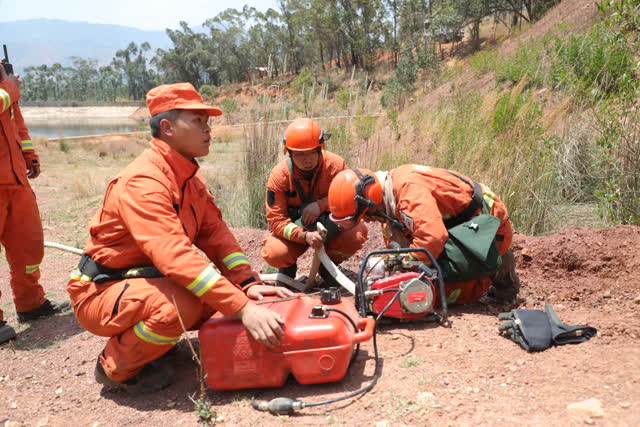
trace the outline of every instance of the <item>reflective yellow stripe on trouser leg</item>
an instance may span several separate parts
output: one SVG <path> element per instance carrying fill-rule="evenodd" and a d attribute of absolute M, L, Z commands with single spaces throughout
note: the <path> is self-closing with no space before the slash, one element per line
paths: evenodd
<path fill-rule="evenodd" d="M 176 337 L 167 337 L 153 332 L 145 325 L 143 321 L 139 321 L 134 327 L 134 332 L 138 338 L 146 342 L 157 345 L 174 345 L 179 341 L 180 336 Z"/>

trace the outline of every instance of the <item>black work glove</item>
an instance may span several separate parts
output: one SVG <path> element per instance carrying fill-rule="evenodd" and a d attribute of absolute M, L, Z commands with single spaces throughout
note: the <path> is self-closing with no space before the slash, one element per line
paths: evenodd
<path fill-rule="evenodd" d="M 510 312 L 499 314 L 498 318 L 505 321 L 499 327 L 500 333 L 506 335 L 526 350 L 532 352 L 545 350 L 553 345 L 574 344 L 586 341 L 595 336 L 597 332 L 596 328 L 585 326 L 571 326 L 563 323 L 549 304 L 545 304 L 545 311 L 532 309 L 514 310 Z"/>
<path fill-rule="evenodd" d="M 552 345 L 552 337 L 551 328 L 548 316 L 544 311 L 533 309 L 517 309 L 506 313 L 500 313 L 497 318 L 505 321 L 498 328 L 501 334 L 505 334 L 527 351 L 531 352 L 544 350 L 548 348 Z"/>
<path fill-rule="evenodd" d="M 588 340 L 597 335 L 597 331 L 596 328 L 585 326 L 571 326 L 563 323 L 552 308 L 550 304 L 546 304 L 545 309 L 550 321 L 552 337 L 553 342 L 557 345 L 568 344 L 577 344 Z"/>

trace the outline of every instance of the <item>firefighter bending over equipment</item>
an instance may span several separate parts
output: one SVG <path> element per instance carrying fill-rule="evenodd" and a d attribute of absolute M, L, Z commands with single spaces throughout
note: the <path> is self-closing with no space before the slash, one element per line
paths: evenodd
<path fill-rule="evenodd" d="M 40 173 L 40 164 L 18 105 L 20 80 L 16 75 L 6 73 L 4 66 L 0 63 L 0 242 L 5 249 L 8 263 L 10 267 L 10 284 L 17 313 L 18 322 L 22 323 L 63 312 L 70 309 L 69 301 L 52 302 L 44 297 L 44 291 L 39 282 L 40 276 L 39 267 L 44 255 L 44 240 L 41 220 L 35 196 L 28 180 L 36 178 Z M 16 337 L 16 331 L 3 320 L 3 313 L 0 308 L 0 345 Z"/>
<path fill-rule="evenodd" d="M 365 169 L 349 169 L 338 174 L 332 183 L 329 192 L 330 218 L 345 230 L 361 221 L 383 221 L 383 233 L 388 246 L 393 241 L 402 247 L 420 247 L 429 250 L 438 261 L 444 272 L 446 298 L 449 304 L 464 304 L 476 301 L 488 291 L 488 295 L 502 301 L 512 301 L 518 294 L 520 283 L 515 268 L 514 256 L 510 249 L 513 233 L 506 207 L 499 198 L 486 187 L 454 171 L 408 164 L 389 171 L 374 173 Z M 413 254 L 422 261 L 428 261 L 425 255 L 418 252 Z"/>
<path fill-rule="evenodd" d="M 266 215 L 272 234 L 265 240 L 261 255 L 269 265 L 279 268 L 279 272 L 295 279 L 297 268 L 297 259 L 310 247 L 318 249 L 325 243 L 328 256 L 337 264 L 347 259 L 360 249 L 367 237 L 367 227 L 362 223 L 342 233 L 329 218 L 328 192 L 331 181 L 339 172 L 347 168 L 344 158 L 323 149 L 330 136 L 313 120 L 307 118 L 295 119 L 287 128 L 283 142 L 283 150 L 290 155 L 274 167 L 268 179 L 266 201 Z M 337 285 L 334 279 L 322 265 L 319 272 L 326 284 Z M 324 240 L 316 229 L 316 222 L 321 222 L 328 231 Z"/>
<path fill-rule="evenodd" d="M 286 289 L 263 285 L 225 223 L 198 170 L 196 158 L 208 155 L 211 138 L 208 118 L 222 113 L 219 109 L 205 104 L 197 91 L 188 82 L 156 87 L 147 93 L 147 102 L 151 115 L 152 145 L 111 181 L 102 206 L 91 223 L 89 240 L 78 268 L 73 271 L 67 286 L 79 324 L 94 334 L 110 338 L 98 359 L 95 371 L 96 380 L 109 388 L 119 388 L 132 393 L 154 392 L 173 382 L 173 369 L 158 359 L 176 344 L 183 332 L 179 316 L 187 329 L 196 329 L 217 310 L 228 316 L 238 316 L 251 335 L 259 342 L 268 345 L 277 345 L 282 334 L 283 319 L 280 315 L 250 301 L 248 297 L 261 299 L 262 295 L 273 294 L 283 297 L 293 294 Z M 200 254 L 199 248 L 214 264 Z"/>

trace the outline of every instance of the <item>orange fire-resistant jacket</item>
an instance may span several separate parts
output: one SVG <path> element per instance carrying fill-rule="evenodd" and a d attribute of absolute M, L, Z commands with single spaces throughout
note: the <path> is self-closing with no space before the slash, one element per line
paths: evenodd
<path fill-rule="evenodd" d="M 18 86 L 12 80 L 6 79 L 0 82 L 0 186 L 5 188 L 28 184 L 27 175 L 27 165 L 38 159 L 18 104 L 20 93 Z"/>
<path fill-rule="evenodd" d="M 221 214 L 198 171 L 197 164 L 186 159 L 161 140 L 155 138 L 148 149 L 119 174 L 108 186 L 102 209 L 95 216 L 90 227 L 90 236 L 85 252 L 96 262 L 110 268 L 119 269 L 154 265 L 168 278 L 189 290 L 207 304 L 228 316 L 234 315 L 249 300 L 238 284 L 246 284 L 259 280 L 229 229 L 222 219 Z M 93 295 L 96 284 L 87 280 L 79 294 Z M 78 292 L 77 282 L 72 280 L 67 288 L 72 292 Z M 82 299 L 82 295 L 72 295 L 74 306 Z M 198 248 L 215 264 L 216 269 L 199 253 Z"/>
<path fill-rule="evenodd" d="M 470 203 L 473 191 L 472 187 L 457 177 L 441 169 L 417 165 L 407 164 L 390 171 L 389 175 L 392 179 L 396 208 L 395 212 L 387 212 L 406 226 L 405 234 L 410 240 L 410 247 L 421 247 L 430 251 L 437 259 L 443 250 L 448 234 L 444 221 L 461 213 Z M 504 254 L 512 243 L 512 231 L 506 208 L 499 198 L 483 184 L 484 200 L 491 214 L 499 218 L 502 222 L 496 234 L 500 236 L 497 242 L 500 255 Z M 425 262 L 428 258 L 419 252 L 413 254 Z M 384 227 L 385 237 L 389 237 L 389 227 Z M 473 183 L 472 180 L 461 174 L 455 173 Z"/>
<path fill-rule="evenodd" d="M 304 228 L 294 224 L 288 215 L 288 207 L 302 207 L 302 201 L 291 176 L 288 165 L 288 160 L 284 159 L 274 167 L 269 177 L 267 185 L 266 216 L 272 233 L 289 241 L 306 244 L 303 238 Z M 323 150 L 316 170 L 311 180 L 303 179 L 298 168 L 293 168 L 296 177 L 300 183 L 302 189 L 311 201 L 318 202 L 322 212 L 328 211 L 328 189 L 333 178 L 341 171 L 347 168 L 345 160 L 336 154 Z"/>

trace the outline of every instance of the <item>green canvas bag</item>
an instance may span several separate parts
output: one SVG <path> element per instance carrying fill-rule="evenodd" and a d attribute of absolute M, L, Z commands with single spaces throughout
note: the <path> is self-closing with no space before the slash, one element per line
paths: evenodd
<path fill-rule="evenodd" d="M 475 280 L 491 276 L 501 267 L 502 259 L 498 250 L 495 237 L 500 224 L 500 219 L 492 215 L 486 214 L 481 214 L 463 223 L 448 229 L 449 237 L 445 244 L 443 252 L 438 261 L 442 269 L 444 281 L 449 283 Z"/>

